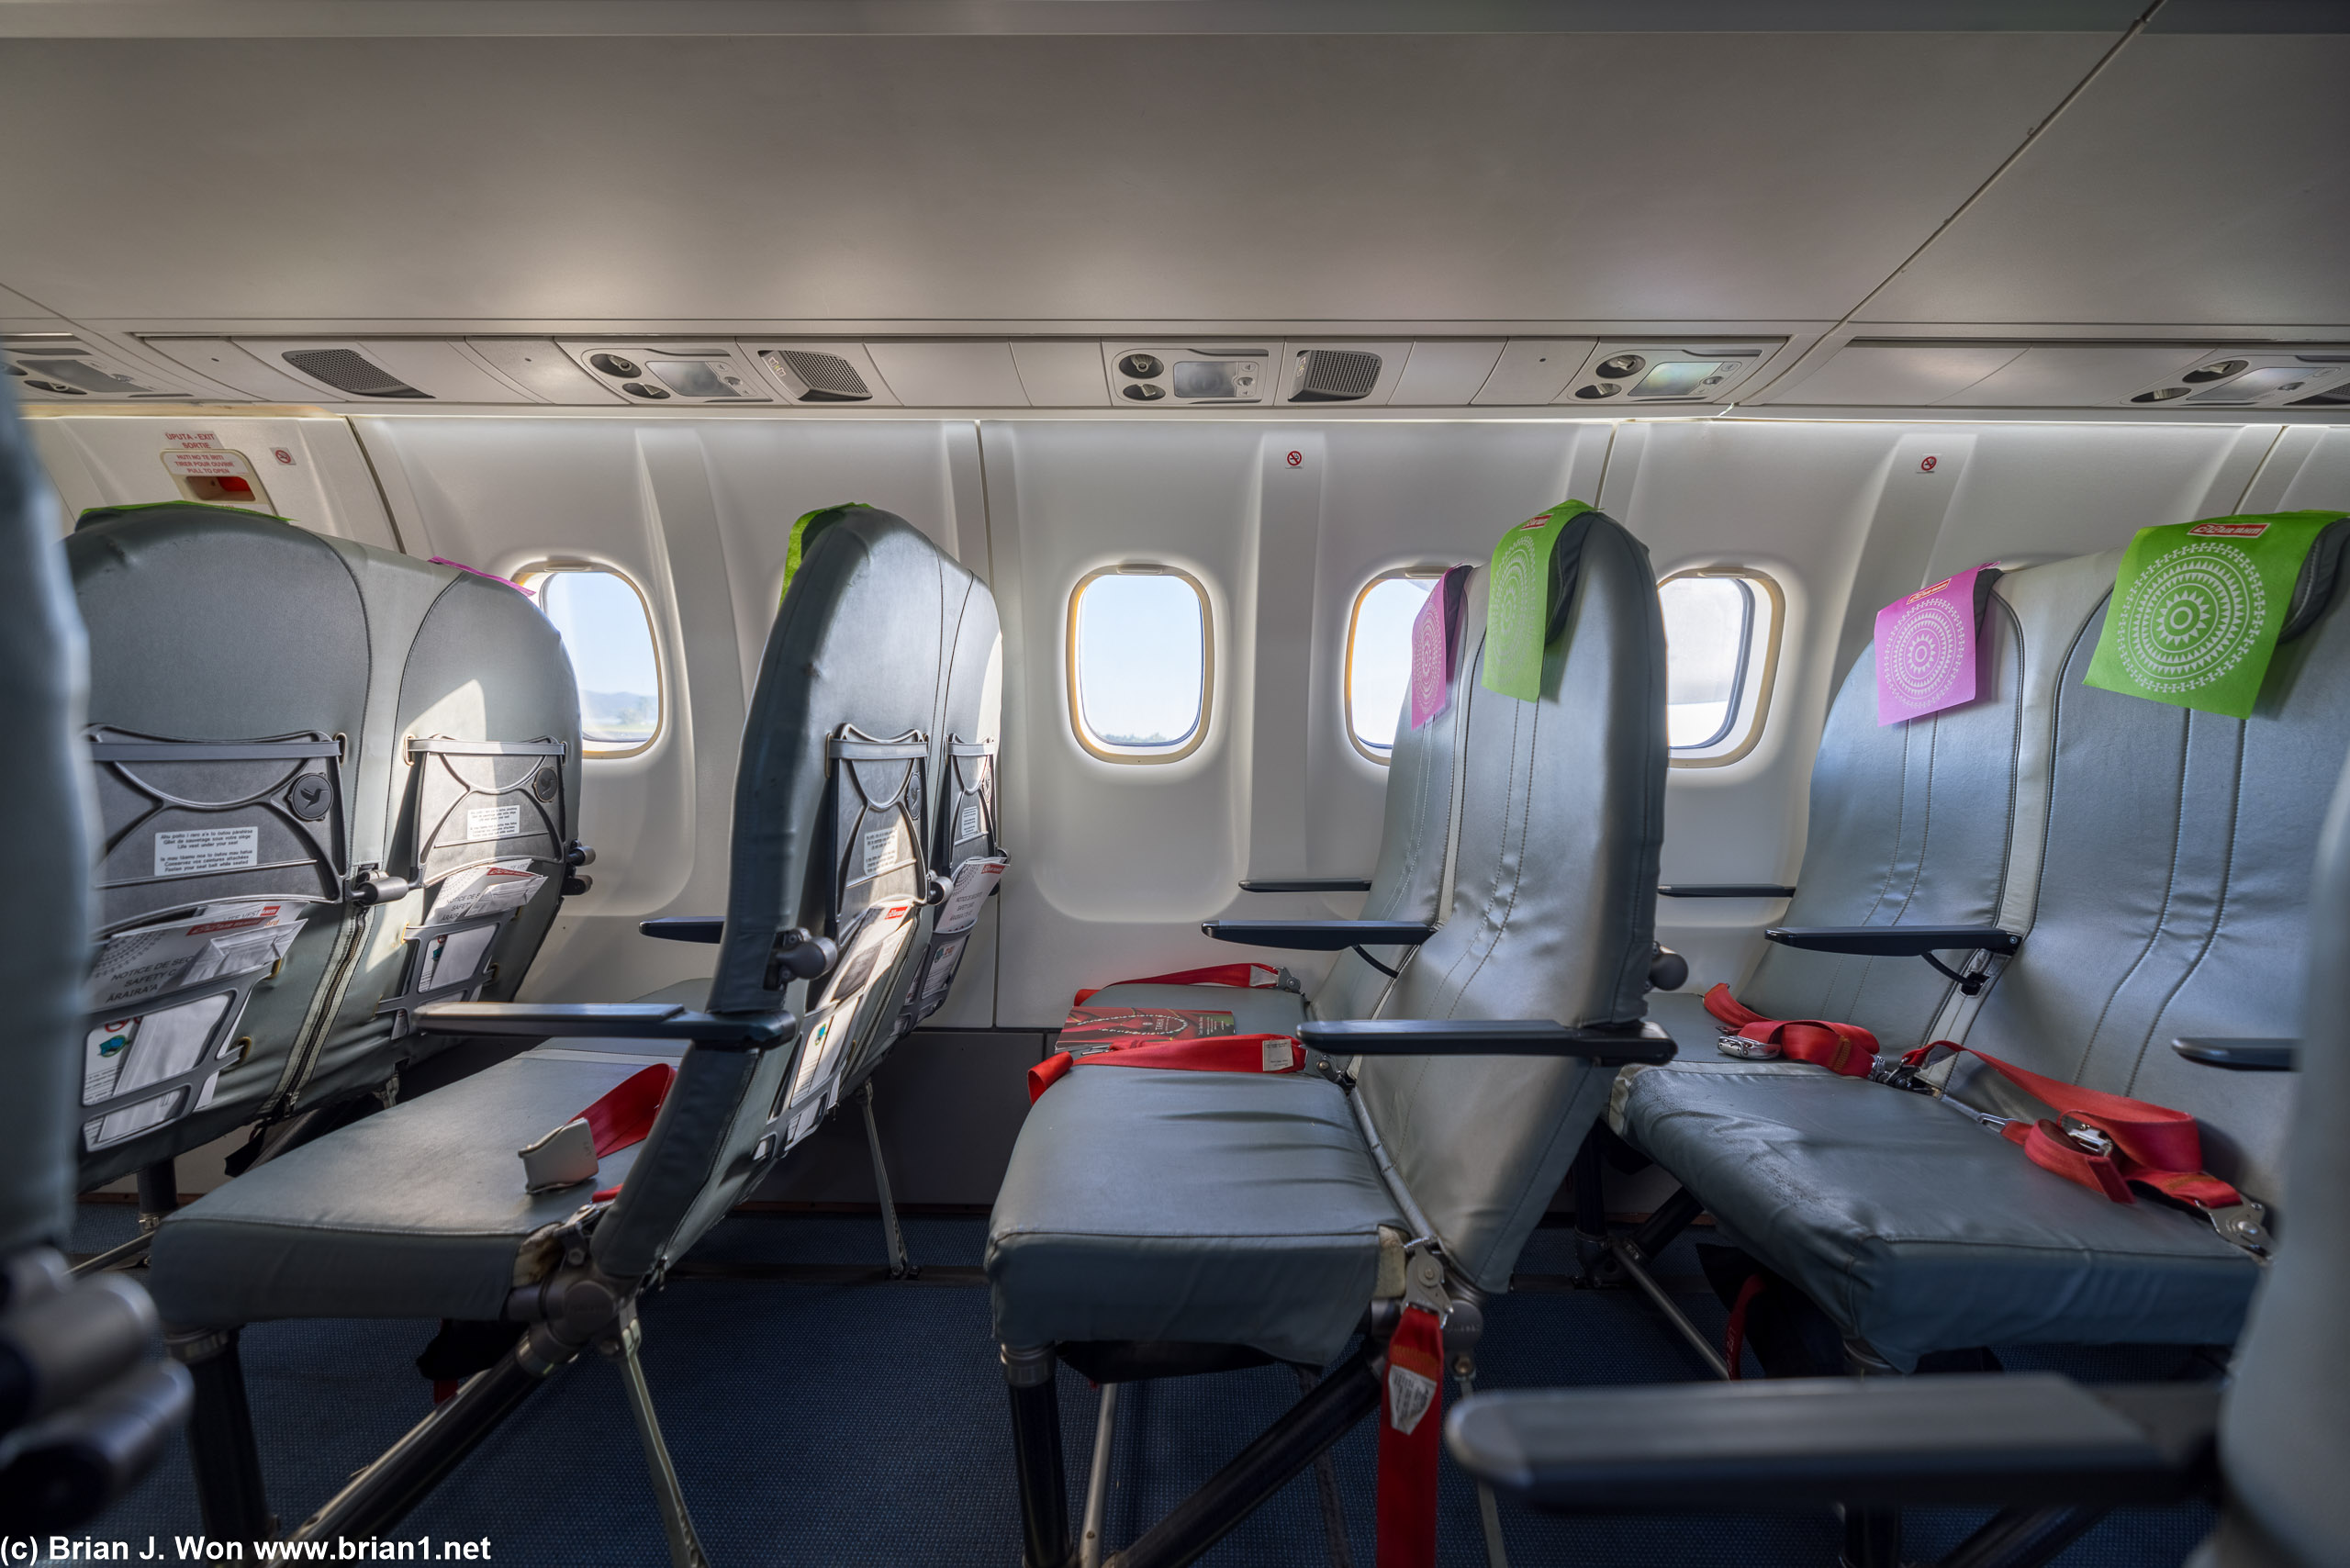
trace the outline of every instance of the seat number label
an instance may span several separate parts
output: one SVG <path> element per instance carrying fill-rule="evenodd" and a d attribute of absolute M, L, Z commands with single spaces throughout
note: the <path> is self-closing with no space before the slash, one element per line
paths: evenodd
<path fill-rule="evenodd" d="M 258 826 L 249 826 L 162 832 L 154 834 L 153 876 L 174 877 L 252 868 L 258 864 Z"/>

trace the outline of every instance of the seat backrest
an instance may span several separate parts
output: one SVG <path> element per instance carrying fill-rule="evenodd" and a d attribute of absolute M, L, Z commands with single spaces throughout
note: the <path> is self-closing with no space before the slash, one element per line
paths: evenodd
<path fill-rule="evenodd" d="M 0 760 L 0 810 L 17 828 L 0 890 L 0 1051 L 9 1092 L 0 1097 L 0 1262 L 33 1247 L 63 1245 L 71 1227 L 81 1061 L 77 1049 L 93 922 L 91 809 L 80 733 L 85 678 L 84 633 L 55 543 L 51 504 L 6 392 L 0 392 L 0 722 L 10 740 Z"/>
<path fill-rule="evenodd" d="M 2234 1389 L 2223 1414 L 2221 1444 L 2230 1505 L 2219 1538 L 2218 1562 L 2229 1565 L 2339 1562 L 2350 1532 L 2350 1338 L 2341 1333 L 2341 1305 L 2350 1289 L 2350 1142 L 2342 1133 L 2350 1123 L 2350 773 L 2333 791 L 2320 846 L 2309 913 L 2306 982 L 2298 989 L 2302 1013 L 2287 1171 L 2294 1201 L 2290 1225 L 2257 1295 L 2234 1365 Z"/>
<path fill-rule="evenodd" d="M 439 995 L 475 995 L 497 963 L 496 993 L 510 994 L 553 914 L 577 791 L 576 701 L 559 637 L 521 595 L 485 579 L 233 509 L 172 503 L 85 512 L 65 548 L 84 619 L 95 630 L 89 734 L 105 835 L 98 917 L 105 935 L 88 1037 L 82 1180 L 85 1187 L 181 1152 L 250 1123 L 383 1083 L 431 1037 L 407 1034 L 401 1002 L 429 960 L 444 978 L 461 967 L 431 935 L 411 940 L 453 874 L 488 857 L 531 857 L 539 883 L 520 913 L 458 946 L 467 982 Z M 405 801 L 425 768 L 408 762 L 406 743 L 417 724 L 431 736 L 558 746 L 556 800 L 530 813 L 544 833 L 474 841 L 469 821 L 494 831 L 504 795 L 435 798 L 464 849 L 429 864 L 389 864 Z M 410 882 L 410 891 L 367 905 L 352 895 L 367 879 Z"/>
<path fill-rule="evenodd" d="M 1526 702 L 1483 687 L 1487 570 L 1475 573 L 1466 599 L 1463 671 L 1454 689 L 1466 727 L 1446 916 L 1433 938 L 1415 950 L 1378 1009 L 1382 1017 L 1542 1018 L 1576 1025 L 1634 1025 L 1644 1015 L 1666 767 L 1663 630 L 1647 549 L 1606 515 L 1586 511 L 1566 523 L 1554 548 L 1575 558 L 1553 605 L 1539 700 Z M 1539 1058 L 1361 1058 L 1357 1099 L 1393 1179 L 1416 1203 L 1465 1276 L 1486 1289 L 1505 1289 L 1510 1267 L 1604 1101 L 1613 1073 L 1578 1061 Z"/>
<path fill-rule="evenodd" d="M 1472 637 L 1464 624 L 1447 704 L 1417 730 L 1410 724 L 1411 694 L 1405 691 L 1389 760 L 1380 849 L 1359 919 L 1433 923 L 1439 917 L 1464 726 Z M 1311 1017 L 1332 1020 L 1370 1017 L 1375 1013 L 1394 978 L 1375 968 L 1362 954 L 1350 949 L 1339 954 L 1307 1008 Z M 1400 969 L 1405 952 L 1382 950 L 1374 954 L 1392 969 Z"/>
<path fill-rule="evenodd" d="M 2213 1072 L 2180 1059 L 2169 1047 L 2178 1036 L 2280 1036 L 2297 1033 L 2308 921 L 2308 856 L 2350 745 L 2350 617 L 2329 602 L 2301 636 L 2279 647 L 2253 717 L 2243 721 L 2138 698 L 2083 683 L 2105 621 L 2101 603 L 2066 651 L 2056 693 L 2044 842 L 2031 931 L 1986 995 L 1964 1043 L 2037 1072 L 2193 1113 L 2200 1123 L 2208 1168 L 2267 1203 L 2282 1197 L 2281 1149 L 2291 1085 L 2281 1075 Z M 2113 555 L 2092 557 L 2110 588 Z"/>
<path fill-rule="evenodd" d="M 619 1277 L 638 1278 L 689 1246 L 838 1100 L 859 1028 L 880 1014 L 876 1000 L 915 944 L 929 832 L 924 774 L 948 647 L 950 584 L 959 607 L 967 577 L 915 529 L 888 514 L 857 508 L 807 543 L 769 635 L 745 730 L 735 789 L 727 913 L 708 1007 L 718 1014 L 791 1010 L 800 1022 L 797 1041 L 761 1050 L 697 1045 L 688 1051 L 655 1127 L 593 1241 L 598 1266 Z M 844 946 L 839 963 L 814 982 L 792 979 L 777 965 L 778 938 L 795 929 L 834 936 Z"/>
<path fill-rule="evenodd" d="M 1808 831 L 1796 893 L 1780 923 L 1789 926 L 1996 925 L 2030 920 L 2011 897 L 2020 856 L 2036 865 L 2038 812 L 2045 795 L 2048 714 L 2065 654 L 2112 575 L 2110 556 L 2096 565 L 2069 562 L 2009 571 L 1993 582 L 1980 615 L 1978 696 L 1969 703 L 1894 724 L 1879 725 L 1875 649 L 1864 650 L 1838 691 L 1820 742 L 1810 786 Z M 1768 1018 L 1828 1018 L 1860 1024 L 1895 1052 L 1928 1042 L 1953 995 L 1953 982 L 1918 958 L 1839 955 L 1770 945 L 1737 995 Z"/>
<path fill-rule="evenodd" d="M 937 553 L 943 660 L 937 672 L 932 716 L 928 722 L 926 868 L 950 882 L 969 862 L 1001 855 L 997 782 L 1002 681 L 1001 629 L 992 595 L 985 583 L 943 553 Z M 937 926 L 945 906 L 932 902 L 916 910 L 916 928 L 889 977 L 856 1019 L 849 1053 L 843 1064 L 841 1093 L 852 1092 L 878 1065 L 891 1045 L 944 1002 L 971 937 L 968 925 L 941 935 Z M 840 508 L 841 513 L 903 524 L 904 520 L 868 506 Z"/>

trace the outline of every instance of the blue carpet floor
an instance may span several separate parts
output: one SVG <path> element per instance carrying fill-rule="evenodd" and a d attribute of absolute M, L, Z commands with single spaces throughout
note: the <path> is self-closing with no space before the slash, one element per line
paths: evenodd
<path fill-rule="evenodd" d="M 811 1564 L 1015 1564 L 1020 1561 L 1004 1397 L 983 1289 L 926 1284 L 810 1285 L 704 1278 L 675 1280 L 644 1305 L 646 1370 L 697 1524 L 716 1568 Z M 661 1564 L 666 1553 L 616 1372 L 590 1356 L 541 1392 L 399 1528 L 404 1539 L 489 1540 L 492 1562 L 553 1568 Z M 274 1323 L 247 1329 L 242 1350 L 273 1505 L 290 1527 L 427 1411 L 430 1391 L 410 1364 L 435 1326 L 395 1321 Z M 1293 1373 L 1278 1367 L 1136 1385 L 1123 1397 L 1108 1529 L 1113 1550 L 1140 1533 L 1297 1397 Z M 1486 1388 L 1693 1381 L 1705 1373 L 1668 1327 L 1632 1292 L 1528 1292 L 1492 1303 L 1480 1377 Z M 1502 1503 L 1504 1529 L 1516 1565 L 1826 1566 L 1835 1562 L 1839 1529 L 1821 1515 L 1543 1518 Z M 856 1216 L 746 1215 L 726 1220 L 693 1254 L 693 1262 L 878 1264 L 878 1222 Z M 2212 1523 L 2200 1504 L 2114 1515 L 2059 1560 L 2067 1568 L 2172 1568 Z M 84 1533 L 175 1561 L 172 1539 L 200 1529 L 183 1438 L 140 1487 Z M 1213 1550 L 1207 1564 L 1318 1565 L 1328 1559 L 1310 1472 Z M 1367 1422 L 1340 1444 L 1336 1458 L 1357 1565 L 1371 1564 L 1375 1435 Z M 1439 1557 L 1462 1568 L 1484 1564 L 1473 1487 L 1446 1461 Z M 909 1245 L 923 1264 L 977 1265 L 983 1220 L 909 1218 Z M 1063 1371 L 1062 1406 L 1074 1514 L 1081 1497 L 1098 1406 L 1083 1380 Z M 1909 1555 L 1938 1555 L 1985 1515 L 1942 1509 L 1910 1516 Z M 1684 1243 L 1659 1261 L 1694 1317 L 1718 1334 L 1722 1312 L 1699 1287 Z M 85 1205 L 76 1251 L 95 1251 L 131 1233 L 127 1206 Z M 1519 1264 L 1528 1274 L 1571 1271 L 1570 1238 L 1545 1230 Z M 2087 1377 L 2148 1375 L 2128 1355 L 2050 1363 Z"/>

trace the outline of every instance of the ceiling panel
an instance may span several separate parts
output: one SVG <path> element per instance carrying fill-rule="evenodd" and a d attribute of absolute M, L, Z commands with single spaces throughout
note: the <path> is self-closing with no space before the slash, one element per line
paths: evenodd
<path fill-rule="evenodd" d="M 2350 322 L 2350 158 L 2343 147 L 2341 84 L 2350 72 L 2350 36 L 2278 33 L 2232 35 L 2149 32 L 2135 39 L 1993 186 L 1860 313 L 1869 322 L 2109 324 L 2231 323 L 2315 326 Z M 2350 20 L 2350 7 L 2333 6 L 2336 22 Z"/>
<path fill-rule="evenodd" d="M 0 51 L 0 138 L 17 149 L 9 205 L 41 220 L 0 226 L 0 278 L 78 320 L 245 331 L 268 321 L 541 330 L 558 323 L 1006 320 L 1746 322 L 1837 319 L 1890 273 L 2013 151 L 2111 43 L 2110 32 L 1597 34 L 1526 36 L 23 39 Z"/>

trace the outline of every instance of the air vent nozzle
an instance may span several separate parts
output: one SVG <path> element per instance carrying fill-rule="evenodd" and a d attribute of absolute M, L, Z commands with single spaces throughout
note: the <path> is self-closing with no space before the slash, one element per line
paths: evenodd
<path fill-rule="evenodd" d="M 1352 401 L 1367 398 L 1376 386 L 1383 361 L 1378 353 L 1357 350 L 1312 349 L 1299 353 L 1301 374 L 1291 402 Z"/>
<path fill-rule="evenodd" d="M 870 400 L 872 392 L 853 364 L 840 355 L 812 350 L 787 349 L 767 351 L 805 388 L 797 398 L 803 402 L 836 402 Z"/>
<path fill-rule="evenodd" d="M 285 351 L 282 359 L 298 371 L 341 392 L 356 397 L 429 399 L 431 396 L 403 382 L 360 353 L 347 349 L 308 349 Z"/>

